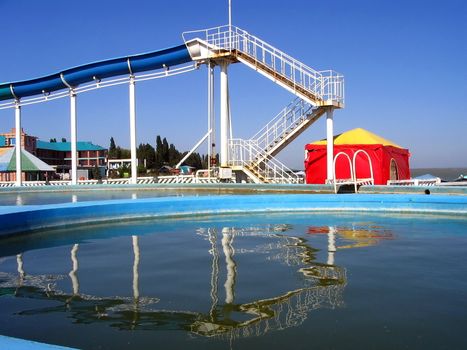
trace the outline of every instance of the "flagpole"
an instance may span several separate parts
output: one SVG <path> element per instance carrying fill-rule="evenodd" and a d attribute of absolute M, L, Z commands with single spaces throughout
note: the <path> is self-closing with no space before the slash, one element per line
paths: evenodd
<path fill-rule="evenodd" d="M 231 4 L 231 0 L 228 1 L 229 19 L 229 49 L 232 49 L 232 21 Z"/>
<path fill-rule="evenodd" d="M 231 0 L 229 0 L 228 5 L 229 3 L 229 30 L 231 30 L 232 24 L 232 19 L 231 4 Z"/>

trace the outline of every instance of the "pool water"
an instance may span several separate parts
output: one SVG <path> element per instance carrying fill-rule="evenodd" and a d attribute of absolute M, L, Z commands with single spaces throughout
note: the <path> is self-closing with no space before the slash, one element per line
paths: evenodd
<path fill-rule="evenodd" d="M 467 349 L 467 339 L 464 333 L 467 328 L 467 219 L 460 217 L 387 215 L 275 214 L 251 215 L 201 217 L 186 219 L 146 220 L 36 232 L 25 237 L 0 239 L 0 334 L 84 349 L 224 349 L 290 348 L 297 349 L 323 348 L 346 349 Z"/>

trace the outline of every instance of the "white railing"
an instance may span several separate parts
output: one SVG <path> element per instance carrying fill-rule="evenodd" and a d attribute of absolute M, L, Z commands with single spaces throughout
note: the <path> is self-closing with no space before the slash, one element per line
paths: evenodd
<path fill-rule="evenodd" d="M 257 145 L 260 149 L 267 150 L 272 145 L 283 138 L 285 134 L 293 129 L 308 118 L 308 116 L 312 111 L 313 107 L 312 105 L 297 97 L 287 106 L 281 111 L 269 122 L 252 137 L 251 140 L 255 140 Z"/>
<path fill-rule="evenodd" d="M 257 146 L 255 140 L 231 139 L 229 142 L 229 166 L 238 166 L 245 167 L 257 175 L 263 179 L 261 180 L 271 183 L 298 183 L 303 182 L 301 178 L 293 173 L 293 171 L 275 158 L 267 154 Z"/>
<path fill-rule="evenodd" d="M 334 102 L 344 104 L 344 76 L 332 70 L 317 71 L 243 30 L 237 27 L 222 26 L 204 30 L 192 31 L 183 33 L 183 37 L 186 42 L 197 38 L 203 40 L 209 44 L 214 51 L 224 50 L 231 52 L 235 50 L 245 54 L 256 62 L 265 66 L 284 77 L 296 87 L 304 89 L 314 95 L 316 99 L 323 101 L 326 104 Z"/>
<path fill-rule="evenodd" d="M 433 179 L 416 179 L 396 180 L 388 180 L 387 183 L 388 186 L 433 186 L 440 185 L 441 183 L 441 179 L 439 178 L 435 178 Z"/>
<path fill-rule="evenodd" d="M 220 183 L 219 178 L 211 172 L 207 172 L 206 175 L 198 173 L 196 175 L 177 175 L 169 176 L 147 177 L 137 177 L 137 185 L 146 184 L 164 184 L 181 183 L 185 184 L 192 183 L 198 184 L 211 183 Z M 77 185 L 97 185 L 101 184 L 108 185 L 123 185 L 130 184 L 130 178 L 117 178 L 115 179 L 91 180 L 78 180 Z M 25 187 L 56 186 L 72 186 L 71 181 L 23 181 L 21 186 Z M 0 188 L 5 187 L 16 187 L 16 183 L 13 181 L 2 181 L 0 184 Z"/>

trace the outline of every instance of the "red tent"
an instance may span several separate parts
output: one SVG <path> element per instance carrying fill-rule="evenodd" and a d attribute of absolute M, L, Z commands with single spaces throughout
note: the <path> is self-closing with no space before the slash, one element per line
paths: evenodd
<path fill-rule="evenodd" d="M 375 185 L 386 185 L 388 180 L 397 180 L 410 179 L 409 156 L 409 151 L 381 137 L 361 128 L 357 128 L 334 137 L 334 157 L 337 156 L 336 165 L 336 179 L 346 179 L 350 178 L 350 169 L 355 153 L 355 175 L 357 179 L 366 178 L 370 178 L 371 174 L 370 167 L 370 162 L 372 166 L 374 182 Z M 305 146 L 306 154 L 305 165 L 306 179 L 306 183 L 311 184 L 324 184 L 327 177 L 327 153 L 326 149 L 327 145 L 326 140 L 316 141 Z M 342 152 L 338 157 L 337 155 Z"/>

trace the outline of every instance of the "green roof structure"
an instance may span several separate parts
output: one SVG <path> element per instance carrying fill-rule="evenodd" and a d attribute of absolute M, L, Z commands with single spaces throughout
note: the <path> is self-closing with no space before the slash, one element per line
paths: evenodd
<path fill-rule="evenodd" d="M 36 147 L 39 149 L 44 149 L 65 152 L 71 152 L 71 142 L 49 142 L 37 140 Z M 95 145 L 90 142 L 82 141 L 77 142 L 77 151 L 99 151 L 106 149 L 98 145 Z"/>

